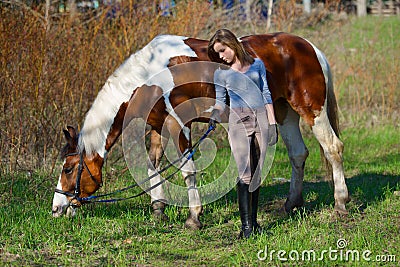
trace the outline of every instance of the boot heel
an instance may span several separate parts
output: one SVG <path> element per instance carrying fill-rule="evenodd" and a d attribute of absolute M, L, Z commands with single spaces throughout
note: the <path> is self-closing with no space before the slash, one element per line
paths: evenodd
<path fill-rule="evenodd" d="M 257 223 L 257 219 L 258 203 L 260 187 L 259 186 L 256 190 L 251 193 L 251 218 L 253 229 L 253 233 L 256 234 L 261 234 L 262 232 L 262 227 Z"/>
<path fill-rule="evenodd" d="M 251 214 L 251 196 L 249 190 L 249 185 L 244 183 L 241 179 L 238 183 L 237 186 L 237 190 L 239 209 L 240 216 L 242 225 L 240 235 L 239 233 L 239 238 L 248 238 L 252 235 L 253 231 L 252 221 Z"/>

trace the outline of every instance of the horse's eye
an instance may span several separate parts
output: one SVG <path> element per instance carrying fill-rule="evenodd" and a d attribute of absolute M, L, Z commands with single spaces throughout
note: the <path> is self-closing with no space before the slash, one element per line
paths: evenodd
<path fill-rule="evenodd" d="M 67 175 L 72 173 L 73 169 L 73 167 L 69 167 L 71 168 L 64 168 L 64 173 L 67 174 Z"/>

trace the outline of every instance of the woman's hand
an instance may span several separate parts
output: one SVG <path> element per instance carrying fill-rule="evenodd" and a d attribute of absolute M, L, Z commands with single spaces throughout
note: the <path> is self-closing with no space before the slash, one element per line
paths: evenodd
<path fill-rule="evenodd" d="M 277 124 L 270 124 L 268 127 L 268 145 L 271 146 L 275 145 L 278 141 L 278 133 Z"/>
<path fill-rule="evenodd" d="M 216 123 L 220 123 L 221 121 L 220 115 L 220 111 L 217 109 L 213 109 L 213 110 L 210 117 L 209 123 L 209 127 L 213 129 L 217 128 L 216 127 Z"/>

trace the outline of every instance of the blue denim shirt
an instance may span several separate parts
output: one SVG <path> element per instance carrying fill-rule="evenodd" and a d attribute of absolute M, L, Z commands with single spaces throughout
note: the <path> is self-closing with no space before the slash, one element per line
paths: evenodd
<path fill-rule="evenodd" d="M 238 72 L 230 68 L 225 70 L 223 69 L 217 69 L 214 74 L 214 81 L 216 93 L 217 106 L 219 101 L 226 103 L 226 92 L 227 90 L 230 100 L 230 108 L 236 108 L 245 107 L 255 109 L 263 107 L 267 104 L 272 104 L 272 100 L 270 91 L 268 87 L 266 76 L 266 72 L 264 64 L 260 59 L 256 58 L 254 62 L 245 73 Z"/>

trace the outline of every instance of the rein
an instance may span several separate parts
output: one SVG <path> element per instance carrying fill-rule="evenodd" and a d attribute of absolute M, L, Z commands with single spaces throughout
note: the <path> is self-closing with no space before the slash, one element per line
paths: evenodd
<path fill-rule="evenodd" d="M 80 160 L 78 166 L 78 172 L 76 177 L 76 181 L 74 193 L 67 192 L 56 188 L 55 192 L 71 197 L 76 200 L 83 204 L 100 203 L 105 203 L 116 202 L 130 199 L 138 197 L 150 191 L 172 178 L 193 156 L 202 142 L 209 134 L 209 133 L 215 129 L 215 126 L 211 125 L 203 135 L 191 148 L 187 150 L 177 159 L 163 168 L 159 171 L 148 177 L 139 183 L 136 183 L 126 187 L 109 193 L 81 198 L 79 197 L 80 193 L 80 182 L 82 173 L 84 168 L 87 170 L 92 180 L 101 188 L 101 183 L 97 182 L 91 173 L 84 160 L 83 159 L 83 153 L 78 152 L 67 154 L 66 157 L 71 156 L 80 155 Z M 131 196 L 122 198 L 104 199 L 99 199 L 109 196 L 117 194 L 128 190 L 141 185 L 167 170 L 175 164 L 182 160 L 185 157 L 185 161 L 179 166 L 179 168 L 167 177 L 159 182 L 139 193 Z M 70 200 L 70 205 L 73 205 Z"/>
<path fill-rule="evenodd" d="M 67 192 L 59 189 L 57 187 L 55 190 L 56 193 L 58 193 L 71 197 L 73 201 L 75 199 L 81 202 L 82 198 L 79 197 L 80 193 L 80 185 L 81 177 L 83 170 L 83 168 L 85 168 L 89 174 L 89 175 L 92 180 L 98 187 L 102 187 L 102 183 L 99 183 L 94 177 L 83 159 L 83 153 L 75 152 L 74 153 L 70 153 L 64 156 L 66 156 L 66 157 L 78 155 L 80 156 L 80 160 L 78 166 L 78 170 L 74 192 L 74 193 Z M 72 204 L 70 201 L 70 205 L 75 205 L 73 204 Z"/>

